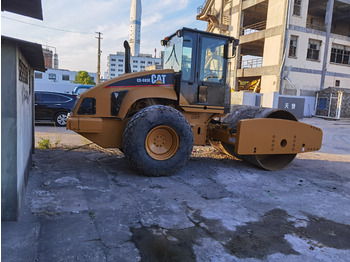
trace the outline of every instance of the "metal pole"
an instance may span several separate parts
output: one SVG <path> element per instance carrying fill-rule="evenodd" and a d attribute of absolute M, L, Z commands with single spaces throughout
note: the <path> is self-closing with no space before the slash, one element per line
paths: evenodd
<path fill-rule="evenodd" d="M 279 84 L 278 90 L 280 95 L 282 95 L 283 91 L 282 89 L 283 85 L 283 81 L 285 76 L 285 63 L 287 55 L 288 50 L 287 52 L 289 41 L 289 29 L 290 21 L 291 3 L 293 3 L 289 0 L 287 0 L 286 5 L 286 21 L 284 38 L 283 51 L 283 55 L 280 67 L 279 76 L 280 79 Z M 291 83 L 290 79 L 286 80 Z M 294 88 L 293 84 L 291 84 L 293 87 Z"/>
<path fill-rule="evenodd" d="M 98 37 L 96 37 L 98 40 L 98 52 L 97 67 L 97 84 L 101 83 L 100 82 L 100 58 L 101 54 L 100 45 L 100 40 L 102 39 L 101 37 L 102 33 L 100 32 L 96 32 L 98 35 Z"/>
<path fill-rule="evenodd" d="M 221 8 L 220 23 L 220 34 L 222 34 L 223 22 L 224 10 L 224 6 L 225 2 L 226 1 L 222 0 L 221 4 Z"/>
<path fill-rule="evenodd" d="M 330 93 L 330 100 L 329 104 L 328 117 L 330 117 L 331 112 L 332 100 L 333 96 L 332 98 L 332 93 Z"/>
<path fill-rule="evenodd" d="M 328 0 L 327 7 L 326 15 L 325 19 L 326 31 L 326 37 L 324 49 L 324 53 L 322 69 L 321 75 L 320 90 L 324 89 L 326 73 L 327 69 L 328 55 L 330 38 L 332 22 L 333 12 L 334 4 L 334 0 Z"/>
<path fill-rule="evenodd" d="M 343 92 L 342 91 L 338 91 L 337 109 L 336 110 L 336 119 L 340 119 L 342 106 L 343 94 Z"/>

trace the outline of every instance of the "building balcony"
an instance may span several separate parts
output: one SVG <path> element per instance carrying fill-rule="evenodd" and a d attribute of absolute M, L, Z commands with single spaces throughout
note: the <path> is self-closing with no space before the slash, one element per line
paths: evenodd
<path fill-rule="evenodd" d="M 263 62 L 263 58 L 256 58 L 254 59 L 242 60 L 240 65 L 240 69 L 247 68 L 255 68 L 262 67 Z"/>
<path fill-rule="evenodd" d="M 266 19 L 265 21 L 261 21 L 247 26 L 242 27 L 241 31 L 241 35 L 246 35 L 257 32 L 261 31 L 266 29 Z"/>

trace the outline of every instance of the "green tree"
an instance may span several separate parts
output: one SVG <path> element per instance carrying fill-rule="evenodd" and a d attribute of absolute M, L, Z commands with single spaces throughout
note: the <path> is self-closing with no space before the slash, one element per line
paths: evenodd
<path fill-rule="evenodd" d="M 88 73 L 89 72 L 83 71 L 79 71 L 75 77 L 75 79 L 73 83 L 81 84 L 85 84 L 94 85 L 97 84 L 93 81 Z"/>

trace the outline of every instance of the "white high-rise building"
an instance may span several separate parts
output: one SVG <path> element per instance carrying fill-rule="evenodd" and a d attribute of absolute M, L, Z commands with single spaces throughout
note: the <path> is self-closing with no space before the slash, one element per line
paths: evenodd
<path fill-rule="evenodd" d="M 140 52 L 141 32 L 141 12 L 142 14 L 141 0 L 132 0 L 131 2 L 130 15 L 130 37 L 129 44 L 130 42 L 131 55 L 134 56 L 138 56 Z"/>
<path fill-rule="evenodd" d="M 136 72 L 145 71 L 147 67 L 154 66 L 158 67 L 162 67 L 162 58 L 156 58 L 149 54 L 140 54 L 137 56 L 131 56 L 130 59 L 131 72 Z M 107 76 L 108 79 L 116 77 L 125 73 L 125 53 L 123 52 L 118 52 L 115 54 L 110 54 L 107 59 L 108 59 L 108 63 L 107 65 L 108 69 Z"/>

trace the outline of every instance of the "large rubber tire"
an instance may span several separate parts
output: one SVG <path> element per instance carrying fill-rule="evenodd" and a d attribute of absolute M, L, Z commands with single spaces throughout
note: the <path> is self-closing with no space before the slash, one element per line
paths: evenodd
<path fill-rule="evenodd" d="M 60 112 L 56 114 L 54 120 L 56 125 L 59 126 L 66 126 L 67 118 L 67 113 L 65 112 Z"/>
<path fill-rule="evenodd" d="M 186 118 L 177 110 L 169 106 L 155 105 L 143 109 L 139 112 L 135 114 L 127 124 L 123 134 L 123 151 L 131 166 L 143 175 L 150 176 L 169 176 L 184 165 L 190 157 L 194 142 L 192 129 Z"/>

